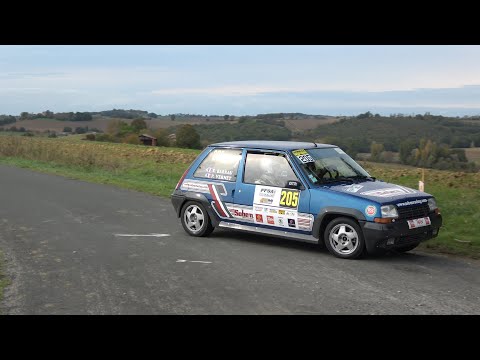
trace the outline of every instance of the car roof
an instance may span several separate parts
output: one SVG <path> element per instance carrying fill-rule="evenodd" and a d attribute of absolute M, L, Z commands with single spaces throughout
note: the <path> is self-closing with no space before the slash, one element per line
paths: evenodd
<path fill-rule="evenodd" d="M 336 145 L 313 143 L 315 142 L 305 142 L 283 141 L 264 141 L 259 140 L 255 141 L 237 141 L 217 143 L 209 145 L 215 147 L 239 147 L 243 148 L 245 147 L 258 149 L 281 150 L 311 149 L 312 148 L 326 148 L 337 147 Z"/>

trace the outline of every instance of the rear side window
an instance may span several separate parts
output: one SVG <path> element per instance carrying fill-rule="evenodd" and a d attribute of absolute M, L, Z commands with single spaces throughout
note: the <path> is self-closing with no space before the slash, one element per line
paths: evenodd
<path fill-rule="evenodd" d="M 213 149 L 202 162 L 194 173 L 194 177 L 199 178 L 206 178 L 225 181 L 236 181 L 238 168 L 242 155 L 242 149 Z"/>

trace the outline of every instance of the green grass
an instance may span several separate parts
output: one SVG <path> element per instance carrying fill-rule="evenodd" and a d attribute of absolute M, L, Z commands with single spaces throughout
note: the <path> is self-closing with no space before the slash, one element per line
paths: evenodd
<path fill-rule="evenodd" d="M 29 169 L 45 173 L 53 174 L 80 180 L 103 184 L 107 184 L 129 189 L 166 197 L 170 195 L 181 176 L 186 168 L 186 164 L 157 163 L 139 162 L 133 167 L 116 171 L 112 171 L 99 168 L 92 168 L 86 169 L 80 166 L 65 165 L 18 158 L 0 158 L 0 163 Z"/>

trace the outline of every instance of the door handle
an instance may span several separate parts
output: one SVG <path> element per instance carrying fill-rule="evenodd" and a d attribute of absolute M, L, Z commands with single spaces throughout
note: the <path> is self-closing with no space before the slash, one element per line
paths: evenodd
<path fill-rule="evenodd" d="M 234 188 L 232 191 L 232 198 L 234 196 L 235 190 Z"/>

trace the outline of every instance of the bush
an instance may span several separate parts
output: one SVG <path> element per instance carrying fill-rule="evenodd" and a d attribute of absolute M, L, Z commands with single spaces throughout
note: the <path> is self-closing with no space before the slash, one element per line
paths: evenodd
<path fill-rule="evenodd" d="M 129 134 L 124 138 L 122 142 L 125 143 L 130 144 L 134 144 L 139 145 L 143 143 L 139 140 L 139 139 L 138 135 L 134 134 Z"/>
<path fill-rule="evenodd" d="M 157 146 L 161 146 L 166 147 L 170 146 L 170 140 L 168 136 L 168 131 L 165 129 L 157 129 L 153 134 L 153 136 L 157 138 Z"/>
<path fill-rule="evenodd" d="M 95 141 L 96 139 L 95 134 L 87 134 L 85 138 L 87 140 L 91 141 Z"/>

